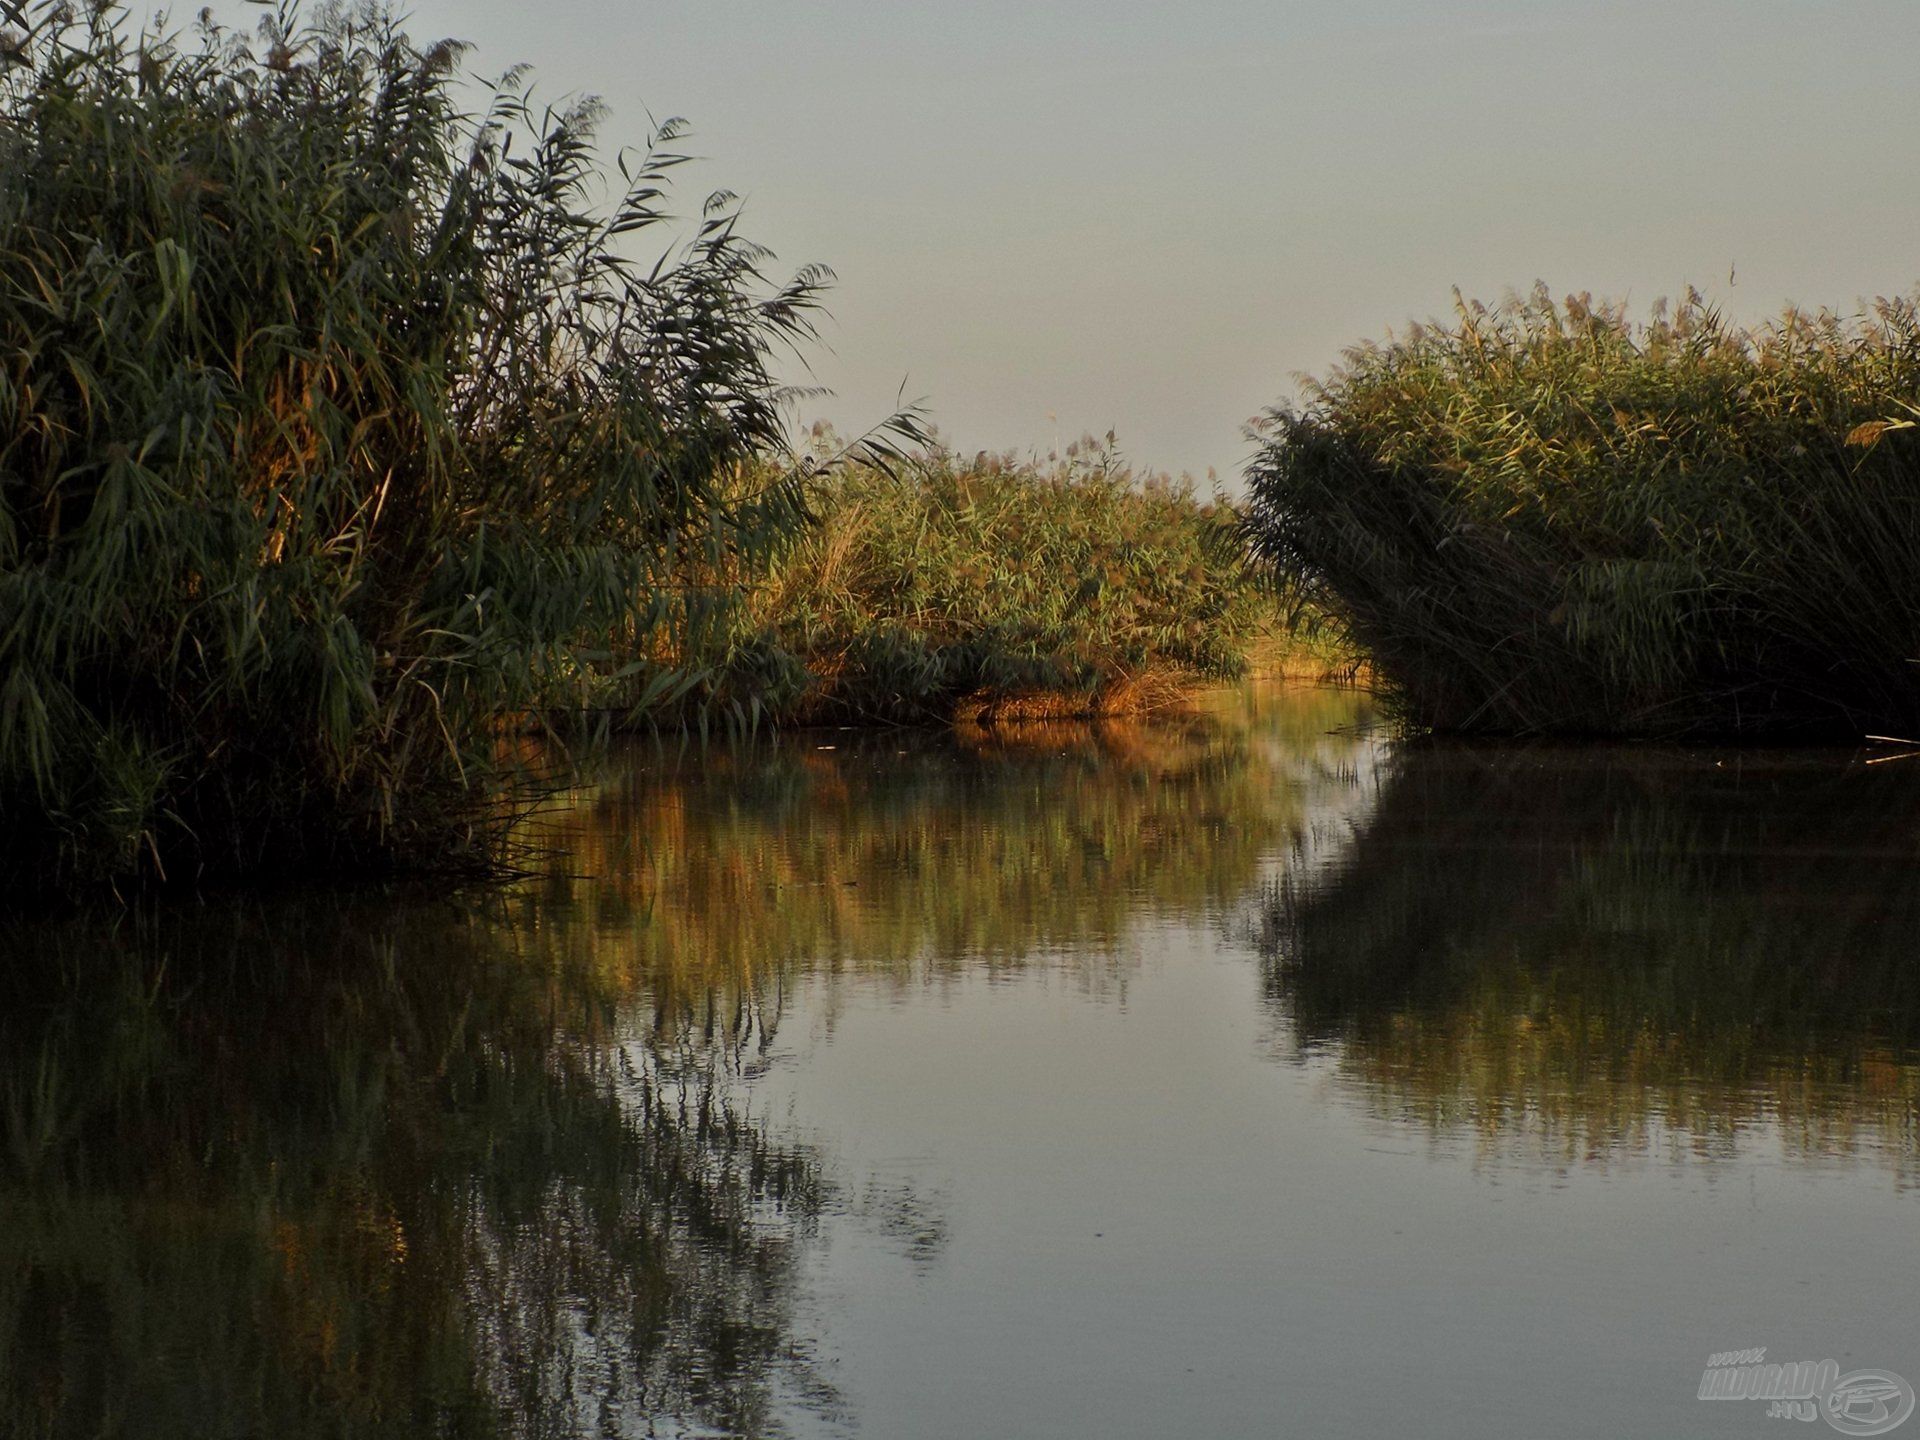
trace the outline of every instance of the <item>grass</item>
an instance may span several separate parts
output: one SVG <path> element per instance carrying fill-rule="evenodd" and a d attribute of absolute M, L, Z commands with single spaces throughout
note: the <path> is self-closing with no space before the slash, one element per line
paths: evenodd
<path fill-rule="evenodd" d="M 1883 301 L 1858 319 L 1792 312 L 1758 330 L 1732 326 L 1696 295 L 1643 323 L 1578 296 L 1557 304 L 1542 291 L 1497 309 L 1461 304 L 1456 321 L 1357 350 L 1298 407 L 1272 410 L 1258 428 L 1248 529 L 1252 549 L 1293 594 L 1367 655 L 1379 681 L 1411 721 L 1440 729 L 1492 733 L 1577 732 L 1608 735 L 1835 736 L 1920 732 L 1920 313 L 1911 301 Z"/>
<path fill-rule="evenodd" d="M 935 448 L 902 466 L 859 463 L 830 467 L 809 486 L 810 526 L 756 568 L 701 572 L 686 588 L 702 608 L 697 622 L 675 626 L 644 683 L 661 697 L 689 696 L 738 718 L 863 721 L 1039 719 L 1135 713 L 1176 701 L 1197 687 L 1246 674 L 1250 649 L 1273 627 L 1273 601 L 1243 555 L 1231 506 L 1198 498 L 1189 482 L 1135 473 L 1108 438 L 1078 442 L 1046 463 L 983 454 L 968 460 Z M 662 676 L 677 673 L 701 676 L 699 689 L 670 685 Z"/>

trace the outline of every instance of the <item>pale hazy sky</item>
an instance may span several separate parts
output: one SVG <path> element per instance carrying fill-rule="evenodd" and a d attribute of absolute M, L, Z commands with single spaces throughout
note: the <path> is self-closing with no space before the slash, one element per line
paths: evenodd
<path fill-rule="evenodd" d="M 1136 461 L 1229 476 L 1243 460 L 1242 423 L 1356 340 L 1447 309 L 1451 285 L 1490 300 L 1535 281 L 1646 303 L 1693 283 L 1746 319 L 1788 302 L 1850 306 L 1857 296 L 1909 291 L 1920 276 L 1920 0 L 1222 0 L 1028 4 L 981 0 L 415 0 L 411 30 L 475 41 L 474 68 L 533 62 L 544 94 L 597 93 L 613 107 L 606 140 L 642 139 L 651 115 L 687 117 L 701 165 L 684 200 L 723 185 L 747 197 L 747 229 L 789 264 L 822 260 L 841 277 L 817 377 L 838 393 L 818 410 L 847 430 L 884 415 L 903 381 L 961 448 L 1032 448 L 1111 426 Z"/>

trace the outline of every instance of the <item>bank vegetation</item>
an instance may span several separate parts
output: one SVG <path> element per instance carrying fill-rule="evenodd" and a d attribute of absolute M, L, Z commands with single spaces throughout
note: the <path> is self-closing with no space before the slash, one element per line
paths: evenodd
<path fill-rule="evenodd" d="M 1416 724 L 1468 732 L 1824 738 L 1920 734 L 1920 315 L 1913 300 L 1881 301 L 1856 318 L 1793 311 L 1757 329 L 1734 325 L 1696 294 L 1644 321 L 1577 295 L 1558 303 L 1543 290 L 1495 309 L 1462 303 L 1455 319 L 1349 352 L 1342 367 L 1260 423 L 1248 528 L 1253 550 L 1295 596 L 1365 654 L 1384 689 Z"/>
<path fill-rule="evenodd" d="M 948 457 L 909 411 L 860 444 L 812 453 L 792 442 L 788 358 L 808 347 L 828 272 L 815 266 L 778 278 L 724 191 L 675 218 L 683 128 L 668 121 L 637 151 L 601 147 L 597 104 L 543 108 L 520 70 L 476 89 L 457 44 L 417 45 L 383 10 L 269 11 L 256 32 L 144 30 L 121 8 L 32 3 L 10 8 L 0 43 L 0 863 L 18 897 L 340 870 L 498 866 L 508 825 L 546 781 L 527 762 L 561 753 L 515 739 L 532 727 L 561 737 L 619 726 L 746 726 L 827 716 L 897 720 L 1011 709 L 1124 709 L 1236 671 L 1258 591 L 1222 508 L 1132 478 L 1111 455 L 1023 466 Z"/>

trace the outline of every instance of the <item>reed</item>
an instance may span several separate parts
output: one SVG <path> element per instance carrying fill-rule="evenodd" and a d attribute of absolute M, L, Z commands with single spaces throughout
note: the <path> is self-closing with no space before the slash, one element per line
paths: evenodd
<path fill-rule="evenodd" d="M 813 522 L 757 568 L 702 572 L 686 586 L 702 608 L 694 623 L 675 625 L 646 684 L 664 704 L 691 698 L 737 719 L 996 721 L 1138 713 L 1179 699 L 1197 687 L 1244 675 L 1250 646 L 1274 627 L 1271 595 L 1244 555 L 1232 506 L 1197 496 L 1191 482 L 1133 470 L 1108 438 L 1086 438 L 1046 461 L 982 453 L 969 461 L 935 445 L 903 463 L 827 464 L 807 485 Z M 664 677 L 676 671 L 700 676 L 697 686 L 673 685 Z M 830 435 L 815 447 L 825 457 L 842 453 Z"/>
<path fill-rule="evenodd" d="M 825 271 L 770 284 L 726 194 L 711 198 L 691 234 L 668 221 L 680 125 L 663 125 L 646 151 L 601 159 L 593 104 L 542 110 L 515 70 L 477 111 L 462 106 L 458 45 L 417 46 L 381 11 L 271 12 L 251 37 L 204 22 L 196 38 L 141 31 L 112 6 L 18 5 L 0 51 L 0 814 L 0 867 L 27 887 L 409 863 L 489 863 L 518 794 L 499 728 L 531 708 L 561 704 L 621 665 L 614 647 L 674 613 L 674 578 L 689 558 L 750 567 L 804 519 L 798 473 L 768 460 L 784 452 L 775 351 L 806 339 Z"/>
<path fill-rule="evenodd" d="M 1920 313 L 1913 301 L 1881 301 L 1857 319 L 1793 311 L 1757 330 L 1735 327 L 1695 294 L 1644 323 L 1578 295 L 1557 304 L 1542 290 L 1496 309 L 1461 303 L 1454 324 L 1419 327 L 1387 344 L 1359 347 L 1298 406 L 1273 409 L 1258 426 L 1247 533 L 1255 556 L 1369 656 L 1383 686 L 1416 724 L 1459 731 L 1738 735 L 1912 733 L 1920 723 Z"/>

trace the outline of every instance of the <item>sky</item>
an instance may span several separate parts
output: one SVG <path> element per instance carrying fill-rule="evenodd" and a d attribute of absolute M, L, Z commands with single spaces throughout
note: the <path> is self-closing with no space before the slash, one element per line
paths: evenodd
<path fill-rule="evenodd" d="M 544 96 L 595 94 L 609 105 L 608 143 L 643 141 L 651 118 L 686 117 L 701 166 L 683 174 L 685 210 L 721 186 L 745 197 L 744 232 L 775 249 L 784 267 L 824 261 L 839 277 L 812 377 L 836 393 L 801 414 L 857 433 L 906 398 L 921 399 L 957 449 L 1036 450 L 1110 428 L 1135 463 L 1232 481 L 1248 453 L 1241 427 L 1359 341 L 1449 310 L 1453 286 L 1488 301 L 1535 283 L 1647 305 L 1692 283 L 1741 319 L 1762 319 L 1788 302 L 1851 308 L 1860 297 L 1909 292 L 1920 278 L 1920 0 L 1257 0 L 1065 0 L 415 0 L 411 32 L 473 41 L 476 71 L 530 61 Z"/>

